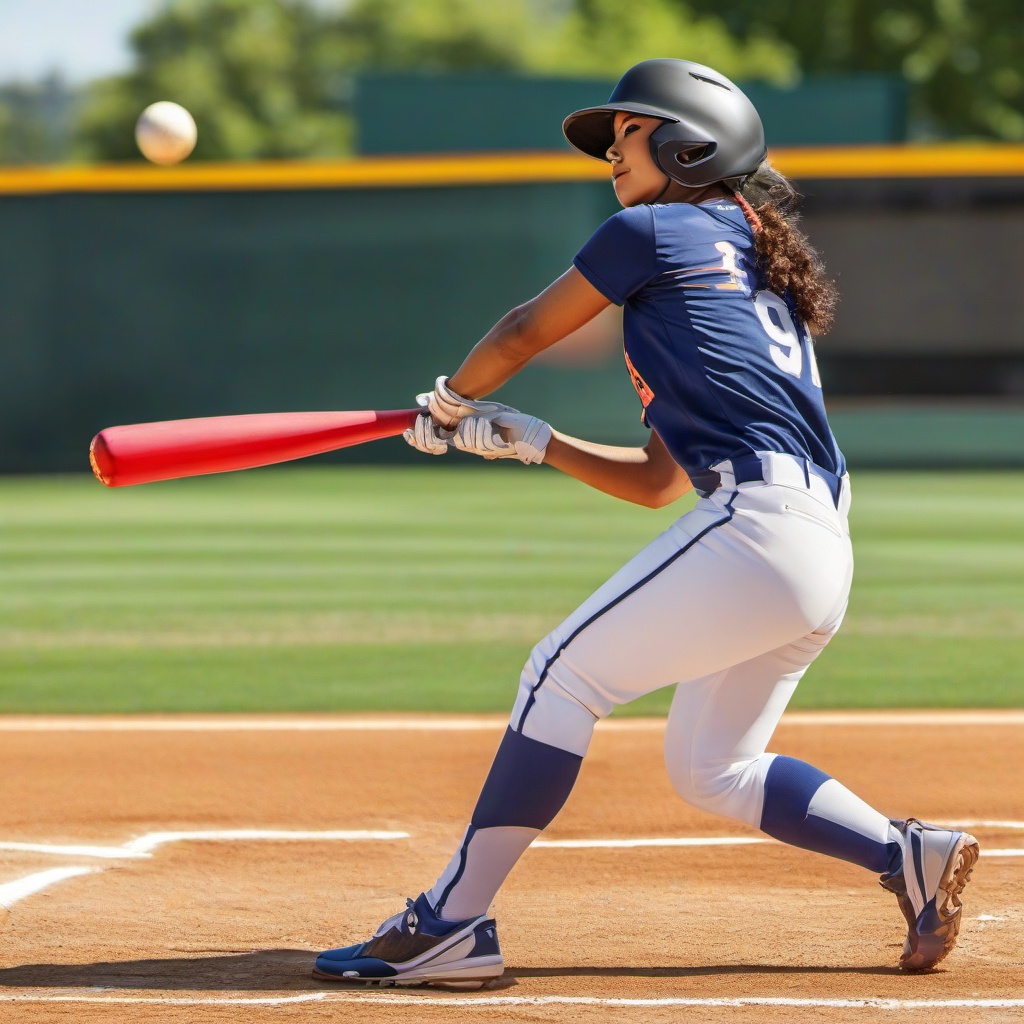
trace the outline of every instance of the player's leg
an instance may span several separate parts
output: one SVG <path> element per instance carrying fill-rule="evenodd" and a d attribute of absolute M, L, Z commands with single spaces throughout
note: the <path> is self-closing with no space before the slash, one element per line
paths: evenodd
<path fill-rule="evenodd" d="M 907 970 L 932 968 L 954 947 L 960 923 L 960 896 L 979 852 L 977 842 L 968 833 L 907 821 L 891 821 L 826 773 L 798 759 L 766 752 L 771 736 L 801 676 L 829 639 L 832 629 L 827 627 L 786 646 L 677 688 L 667 725 L 665 743 L 666 762 L 674 787 L 688 802 L 707 811 L 743 821 L 788 844 L 852 862 L 880 874 L 883 886 L 897 895 L 909 929 L 900 965 Z"/>
<path fill-rule="evenodd" d="M 754 510 L 741 510 L 742 523 L 733 522 L 735 510 L 727 500 L 703 502 L 642 552 L 535 649 L 524 672 L 509 726 L 459 849 L 428 895 L 440 915 L 453 920 L 484 913 L 508 871 L 534 838 L 552 821 L 571 791 L 597 721 L 618 705 L 678 680 L 716 672 L 807 632 L 813 623 L 834 619 L 845 604 L 850 574 L 849 544 L 845 534 L 798 521 L 785 528 L 770 524 L 781 540 L 770 559 L 765 558 L 762 524 Z"/>
<path fill-rule="evenodd" d="M 740 585 L 742 573 L 724 546 L 709 542 L 732 518 L 732 511 L 720 502 L 704 501 L 640 553 L 565 622 L 536 647 L 523 673 L 515 709 L 459 848 L 434 886 L 402 913 L 384 923 L 370 942 L 325 952 L 318 958 L 315 973 L 319 977 L 379 984 L 414 984 L 439 979 L 478 983 L 502 971 L 488 908 L 501 883 L 529 844 L 556 815 L 572 789 L 596 721 L 619 704 L 681 678 L 665 660 L 681 641 L 678 628 L 665 629 L 657 615 L 643 613 L 653 586 L 654 602 L 673 601 L 694 632 L 689 655 L 710 670 L 731 657 L 720 646 L 705 658 L 707 630 L 720 627 L 729 605 L 724 599 L 713 610 L 703 595 L 720 573 L 719 582 Z M 758 635 L 758 626 L 748 638 L 751 653 L 778 644 Z M 643 655 L 626 659 L 630 670 L 622 673 L 619 656 L 633 644 L 640 643 Z M 784 623 L 785 636 L 801 632 L 800 626 Z M 652 627 L 647 637 L 636 632 L 644 623 Z M 761 622 L 772 616 L 753 616 L 748 608 L 744 614 Z"/>
<path fill-rule="evenodd" d="M 431 914 L 416 943 L 405 924 L 390 929 L 394 949 L 422 949 L 418 942 L 442 943 L 449 927 L 462 934 L 473 957 L 472 935 L 509 870 L 532 840 L 553 819 L 571 791 L 596 722 L 618 705 L 682 679 L 701 678 L 774 649 L 813 630 L 844 602 L 849 583 L 850 546 L 838 512 L 825 495 L 836 523 L 821 524 L 820 517 L 779 516 L 781 501 L 800 502 L 801 492 L 774 496 L 717 492 L 655 540 L 535 649 L 522 678 L 512 717 L 460 847 L 423 903 Z M 347 970 L 360 946 L 322 956 L 324 976 L 367 978 L 364 963 Z M 416 963 L 392 960 L 383 964 L 389 978 L 416 979 Z"/>
<path fill-rule="evenodd" d="M 902 864 L 902 840 L 897 827 L 821 770 L 797 759 L 765 752 L 771 737 L 802 675 L 832 634 L 830 629 L 811 633 L 801 640 L 677 687 L 665 732 L 665 762 L 675 790 L 689 803 L 709 812 L 737 819 L 787 843 L 856 863 L 879 873 L 897 871 Z"/>

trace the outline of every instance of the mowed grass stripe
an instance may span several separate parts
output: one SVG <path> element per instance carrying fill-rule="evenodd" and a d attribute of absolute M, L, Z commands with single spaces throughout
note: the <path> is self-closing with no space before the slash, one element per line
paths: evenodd
<path fill-rule="evenodd" d="M 413 468 L 290 467 L 110 491 L 88 477 L 0 479 L 0 712 L 361 710 L 502 711 L 512 702 L 521 665 L 535 642 L 692 502 L 653 512 L 608 499 L 554 472 L 506 465 L 449 468 L 435 463 Z M 799 688 L 794 704 L 805 707 L 1023 706 L 1019 672 L 1024 646 L 1024 474 L 863 474 L 855 474 L 853 527 L 858 574 L 845 627 Z M 625 708 L 626 713 L 663 712 L 672 695 L 667 690 Z"/>

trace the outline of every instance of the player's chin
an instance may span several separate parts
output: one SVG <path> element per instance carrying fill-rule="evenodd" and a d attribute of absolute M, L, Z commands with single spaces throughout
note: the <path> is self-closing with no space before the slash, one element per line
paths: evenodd
<path fill-rule="evenodd" d="M 629 174 L 624 174 L 612 180 L 613 190 L 617 200 L 623 208 L 629 208 L 635 205 L 639 202 L 638 198 L 625 180 Z"/>
<path fill-rule="evenodd" d="M 653 202 L 657 194 L 655 190 L 636 187 L 636 183 L 625 181 L 630 176 L 626 174 L 614 180 L 613 185 L 616 197 L 621 206 L 626 209 L 647 203 Z"/>

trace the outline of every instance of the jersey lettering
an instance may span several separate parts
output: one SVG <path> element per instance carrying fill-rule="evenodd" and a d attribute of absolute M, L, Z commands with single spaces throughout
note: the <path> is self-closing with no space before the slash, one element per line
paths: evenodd
<path fill-rule="evenodd" d="M 714 287 L 718 290 L 738 290 L 748 292 L 748 287 L 746 281 L 747 275 L 738 265 L 738 252 L 735 246 L 726 241 L 715 242 L 715 249 L 721 253 L 723 257 L 721 268 L 729 277 L 729 282 L 717 283 Z"/>
<path fill-rule="evenodd" d="M 681 277 L 686 279 L 698 277 L 705 278 L 709 275 L 724 275 L 729 279 L 725 281 L 719 280 L 713 284 L 706 281 L 683 281 L 683 288 L 725 291 L 738 291 L 746 295 L 750 294 L 747 272 L 739 266 L 739 252 L 733 244 L 727 241 L 714 242 L 714 247 L 722 256 L 721 264 L 714 266 L 698 266 L 681 271 Z"/>
<path fill-rule="evenodd" d="M 754 303 L 759 320 L 770 340 L 769 353 L 776 366 L 784 372 L 797 378 L 802 376 L 806 350 L 806 360 L 809 366 L 811 383 L 818 388 L 822 386 L 810 336 L 798 328 L 786 303 L 775 293 L 765 290 L 757 294 Z"/>
<path fill-rule="evenodd" d="M 772 295 L 765 268 L 758 265 L 757 244 L 740 207 L 719 200 L 705 204 L 658 203 L 622 209 L 607 220 L 579 252 L 573 264 L 608 300 L 625 307 L 623 337 L 629 358 L 624 361 L 643 408 L 643 421 L 657 432 L 679 465 L 696 473 L 734 454 L 737 449 L 788 453 L 840 474 L 846 466 L 828 424 L 807 327 L 791 296 L 781 287 Z"/>

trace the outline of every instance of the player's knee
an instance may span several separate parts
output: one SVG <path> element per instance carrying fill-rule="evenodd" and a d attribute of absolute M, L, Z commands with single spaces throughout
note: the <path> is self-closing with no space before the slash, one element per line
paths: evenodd
<path fill-rule="evenodd" d="M 611 708 L 595 704 L 592 699 L 584 699 L 583 688 L 575 686 L 576 678 L 573 674 L 550 669 L 539 672 L 532 658 L 523 671 L 517 697 L 510 721 L 513 729 L 532 739 L 584 756 L 588 748 L 596 722 L 610 712 Z"/>
<path fill-rule="evenodd" d="M 690 805 L 710 813 L 745 820 L 744 806 L 747 802 L 745 791 L 752 776 L 751 769 L 753 762 L 731 762 L 727 764 L 699 767 L 681 763 L 672 759 L 667 759 L 668 774 L 676 793 Z"/>
<path fill-rule="evenodd" d="M 530 693 L 535 697 L 546 691 L 566 701 L 580 705 L 597 719 L 605 718 L 620 701 L 616 700 L 601 683 L 598 672 L 585 665 L 580 664 L 573 658 L 571 650 L 563 646 L 556 636 L 552 634 L 535 647 L 521 674 L 519 693 L 519 701 L 527 700 Z"/>
<path fill-rule="evenodd" d="M 687 771 L 672 770 L 670 765 L 669 777 L 673 787 L 680 798 L 690 805 L 703 810 L 713 811 L 713 807 L 721 793 L 714 784 L 709 784 L 709 780 L 703 777 Z"/>

